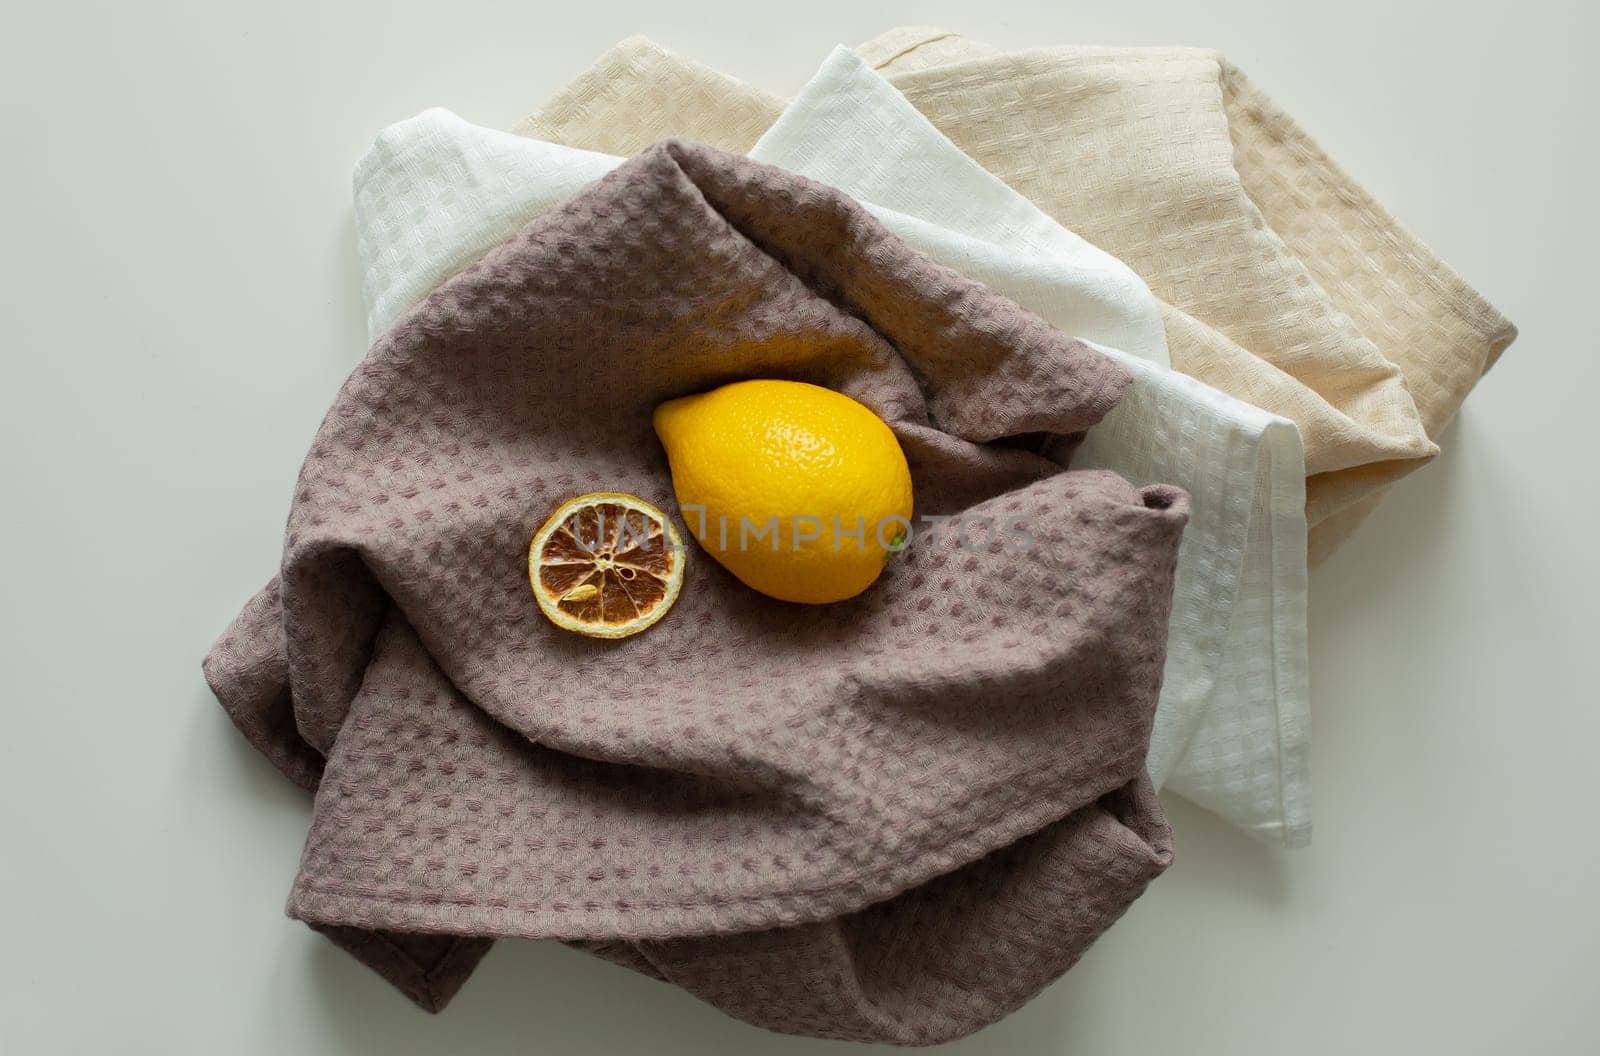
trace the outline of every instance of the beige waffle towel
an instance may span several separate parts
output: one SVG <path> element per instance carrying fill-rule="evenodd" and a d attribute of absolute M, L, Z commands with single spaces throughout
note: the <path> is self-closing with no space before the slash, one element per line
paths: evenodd
<path fill-rule="evenodd" d="M 1162 300 L 1173 367 L 1299 424 L 1305 445 L 1312 560 L 1327 556 L 1375 505 L 1387 485 L 1436 454 L 1434 442 L 1477 380 L 1515 336 L 1515 328 L 1337 167 L 1301 129 L 1214 52 L 1181 48 L 1064 47 L 1005 53 L 939 30 L 910 28 L 890 31 L 859 50 L 958 146 L 1068 227 L 1133 266 Z M 782 100 L 634 37 L 614 49 L 516 131 L 552 141 L 627 155 L 666 135 L 747 151 L 781 111 Z"/>

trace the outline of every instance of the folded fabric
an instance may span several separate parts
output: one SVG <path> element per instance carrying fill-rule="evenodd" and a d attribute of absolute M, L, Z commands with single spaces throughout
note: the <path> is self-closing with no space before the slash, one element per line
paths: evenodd
<path fill-rule="evenodd" d="M 1169 358 L 1159 309 L 1147 286 L 1125 264 L 1068 231 L 966 157 L 847 49 L 839 48 L 794 111 L 783 135 L 770 136 L 749 155 L 848 190 L 879 220 L 931 256 L 1023 302 L 1031 311 L 1075 337 L 1165 366 Z M 354 183 L 370 340 L 377 340 L 407 308 L 537 214 L 568 198 L 621 163 L 622 158 L 475 128 L 440 109 L 386 131 L 357 166 Z M 821 130 L 867 134 L 863 120 L 892 121 L 874 140 L 870 158 L 850 159 Z"/>
<path fill-rule="evenodd" d="M 903 244 L 839 191 L 703 146 L 668 142 L 648 149 L 443 284 L 385 334 L 346 382 L 311 446 L 290 513 L 280 580 L 253 601 L 207 657 L 206 676 L 242 731 L 318 795 L 288 910 L 332 935 L 431 1008 L 446 1001 L 492 936 L 559 938 L 676 984 L 741 1019 L 777 1030 L 837 1038 L 930 1044 L 960 1036 L 1005 1015 L 1071 965 L 1170 860 L 1170 837 L 1144 770 L 1187 497 L 1169 485 L 1135 486 L 1104 470 L 1068 471 L 1036 450 L 1041 440 L 1083 434 L 1113 407 L 1131 379 L 1112 360 Z M 556 504 L 578 492 L 619 489 L 670 509 L 671 477 L 649 421 L 660 401 L 748 376 L 797 378 L 851 394 L 891 424 L 912 467 L 918 515 L 952 518 L 940 531 L 922 531 L 861 598 L 830 606 L 791 606 L 757 595 L 693 547 L 676 608 L 642 636 L 609 642 L 559 632 L 541 616 L 525 581 L 527 540 Z M 1030 525 L 1027 555 L 965 524 L 1010 519 Z"/>
<path fill-rule="evenodd" d="M 1436 438 L 1479 378 L 1515 336 L 1515 329 L 1332 162 L 1298 126 L 1214 52 L 1196 49 L 1069 47 L 1002 54 L 936 29 L 892 30 L 861 50 L 959 148 L 1061 223 L 1132 266 L 1161 300 L 1173 367 L 1298 424 L 1304 439 L 1312 563 L 1328 555 L 1374 506 L 1387 486 L 1434 455 Z M 683 135 L 732 150 L 747 150 L 779 115 L 781 100 L 632 37 L 516 129 L 527 136 L 626 155 L 663 135 Z"/>
<path fill-rule="evenodd" d="M 1171 482 L 1189 491 L 1195 507 L 1180 557 L 1164 681 L 1148 760 L 1151 777 L 1257 837 L 1297 847 L 1310 839 L 1309 743 L 1303 466 L 1294 426 L 1183 376 L 1132 360 L 1109 348 L 1136 379 L 1118 407 L 1091 432 L 1075 464 L 1103 466 L 1139 482 Z M 1164 357 L 1151 300 L 1099 293 L 1119 271 L 965 156 L 850 52 L 838 48 L 750 155 L 846 191 L 908 243 L 1066 328 L 1075 318 L 1098 340 L 1134 334 L 1135 349 L 1153 361 Z M 622 159 L 505 135 L 435 110 L 385 130 L 356 170 L 356 219 L 373 335 L 386 330 L 395 315 L 523 224 Z M 1129 313 L 1126 323 L 1072 308 L 1087 290 L 1094 306 L 1121 302 Z"/>

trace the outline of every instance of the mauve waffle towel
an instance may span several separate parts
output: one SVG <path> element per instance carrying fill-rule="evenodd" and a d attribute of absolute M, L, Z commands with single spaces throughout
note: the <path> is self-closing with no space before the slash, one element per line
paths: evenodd
<path fill-rule="evenodd" d="M 446 1003 L 496 936 L 558 938 L 680 986 L 734 1016 L 775 1030 L 838 1038 L 932 1044 L 1001 1018 L 1069 967 L 1171 859 L 1169 832 L 1143 771 L 1187 496 L 1167 486 L 1135 488 L 1107 471 L 1071 472 L 1035 453 L 1042 434 L 1081 434 L 1114 404 L 1128 379 L 1119 367 L 990 291 L 914 253 L 837 191 L 714 149 L 667 142 L 649 149 L 440 288 L 376 344 L 342 389 L 314 442 L 296 487 L 280 577 L 252 601 L 207 657 L 206 676 L 239 728 L 288 775 L 316 793 L 311 829 L 288 907 L 432 1010 Z M 918 514 L 1029 518 L 1036 544 L 1026 557 L 959 545 L 960 531 L 922 532 L 864 596 L 826 608 L 786 605 L 752 593 L 695 548 L 676 609 L 646 634 L 614 643 L 558 632 L 539 615 L 525 578 L 527 540 L 559 501 L 589 490 L 626 490 L 671 510 L 671 480 L 649 414 L 663 399 L 758 375 L 814 381 L 857 397 L 891 423 L 913 467 Z"/>

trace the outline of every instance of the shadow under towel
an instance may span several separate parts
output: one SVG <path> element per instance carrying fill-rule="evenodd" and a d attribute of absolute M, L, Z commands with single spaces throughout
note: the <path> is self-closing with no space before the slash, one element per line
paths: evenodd
<path fill-rule="evenodd" d="M 290 515 L 281 575 L 249 604 L 206 659 L 206 676 L 241 731 L 317 799 L 289 910 L 382 973 L 426 1009 L 442 1007 L 495 937 L 558 938 L 679 986 L 734 1016 L 774 1030 L 834 1038 L 929 1044 L 962 1036 L 1009 1013 L 1070 966 L 1171 860 L 1170 835 L 1144 771 L 1187 495 L 1166 485 L 1135 487 L 1109 471 L 1069 471 L 1035 452 L 1041 434 L 1081 435 L 1114 406 L 1130 377 L 1110 359 L 907 247 L 840 192 L 711 148 L 668 142 L 650 148 L 441 286 L 377 342 L 343 387 L 307 455 Z M 670 510 L 672 481 L 649 420 L 660 401 L 748 377 L 790 377 L 847 392 L 890 422 L 912 466 L 918 513 L 952 518 L 939 532 L 923 530 L 866 594 L 835 606 L 792 606 L 755 594 L 693 547 L 676 609 L 647 633 L 617 642 L 559 632 L 539 615 L 525 578 L 528 539 L 559 502 L 585 491 L 624 490 Z M 983 519 L 1028 524 L 1028 553 L 962 525 Z"/>

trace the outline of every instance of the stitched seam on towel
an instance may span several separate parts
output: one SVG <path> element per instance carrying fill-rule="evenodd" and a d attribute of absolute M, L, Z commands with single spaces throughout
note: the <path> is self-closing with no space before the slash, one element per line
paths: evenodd
<path fill-rule="evenodd" d="M 946 31 L 926 38 L 909 45 L 873 64 L 873 70 L 881 70 L 895 61 L 912 53 L 929 44 L 955 36 L 957 34 Z"/>
<path fill-rule="evenodd" d="M 453 961 L 464 943 L 475 940 L 475 936 L 462 935 L 452 936 L 448 944 L 435 963 L 430 968 L 400 945 L 378 931 L 364 929 L 357 926 L 345 925 L 357 933 L 361 941 L 370 946 L 379 946 L 409 969 L 423 985 L 430 985 L 447 970 L 453 967 Z"/>
<path fill-rule="evenodd" d="M 1272 657 L 1270 668 L 1273 700 L 1275 760 L 1277 773 L 1275 788 L 1277 797 L 1280 831 L 1286 835 L 1290 829 L 1285 789 L 1286 770 L 1284 728 L 1285 722 L 1281 675 L 1282 659 L 1282 643 L 1277 621 L 1273 620 L 1269 643 Z M 1268 553 L 1276 555 L 1278 544 L 1276 528 L 1276 501 L 1269 505 L 1270 516 L 1265 519 L 1266 548 Z M 1276 598 L 1281 587 L 1278 564 L 1275 560 L 1269 562 L 1269 596 Z M 1263 445 L 1262 455 L 1267 461 L 1267 480 L 1277 479 L 1272 470 L 1275 461 L 1273 445 Z"/>
<path fill-rule="evenodd" d="M 1273 659 L 1272 667 L 1277 778 L 1276 787 L 1282 836 L 1287 839 L 1293 834 L 1308 830 L 1310 817 L 1291 817 L 1288 800 L 1290 773 L 1290 749 L 1285 736 L 1287 699 L 1282 681 L 1285 648 L 1284 631 L 1273 618 L 1271 640 Z M 1273 558 L 1269 563 L 1270 595 L 1276 598 L 1285 587 L 1285 571 L 1280 560 L 1279 503 L 1274 493 L 1268 508 L 1267 528 L 1268 544 L 1267 551 Z M 1307 694 L 1302 670 L 1287 690 L 1299 697 Z M 1270 464 L 1276 460 L 1276 445 L 1269 443 L 1265 447 L 1265 454 Z M 1296 783 L 1303 767 L 1297 757 L 1295 761 Z M 1269 472 L 1268 479 L 1276 479 L 1277 474 Z M 1295 750 L 1297 755 L 1301 749 L 1297 746 Z"/>
<path fill-rule="evenodd" d="M 1049 57 L 1061 48 L 1037 47 L 983 57 L 961 60 L 932 68 L 911 70 L 903 73 L 889 72 L 885 78 L 905 95 L 901 85 L 915 86 L 925 81 L 942 92 L 985 86 L 993 75 L 991 65 L 1002 59 L 1017 63 Z M 1135 53 L 1142 62 L 1167 66 L 1189 66 L 1198 62 L 1221 63 L 1220 53 L 1210 49 L 1172 47 L 1155 50 L 1108 46 L 1072 50 L 1072 61 L 1083 68 L 1094 70 L 1104 67 L 1115 68 Z"/>

